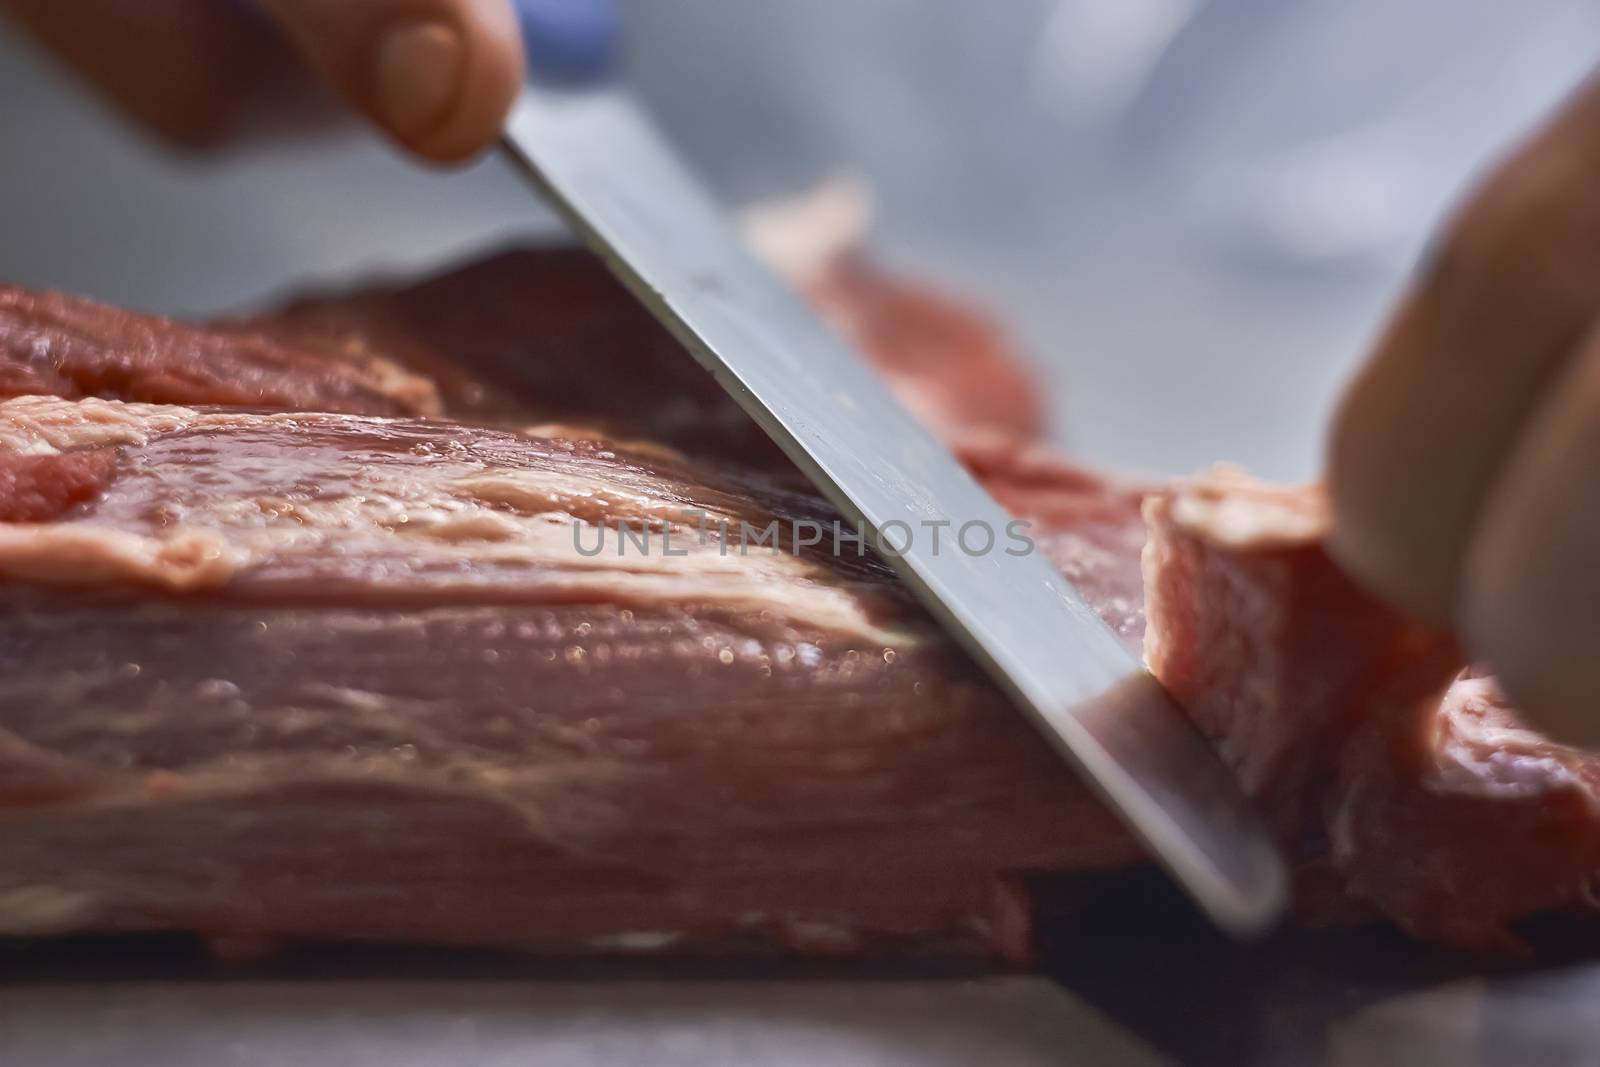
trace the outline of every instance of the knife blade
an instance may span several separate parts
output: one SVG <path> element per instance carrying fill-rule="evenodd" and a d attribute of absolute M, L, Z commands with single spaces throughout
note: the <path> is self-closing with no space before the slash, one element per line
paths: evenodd
<path fill-rule="evenodd" d="M 1003 532 L 1011 519 L 809 306 L 754 258 L 725 215 L 624 90 L 606 83 L 575 85 L 533 83 L 523 89 L 503 139 L 543 197 L 847 519 L 887 546 L 881 553 L 938 622 L 956 639 L 1053 746 L 1088 781 L 1218 926 L 1240 936 L 1262 931 L 1283 911 L 1286 873 L 1273 841 L 1222 762 L 1161 686 L 1041 553 L 1013 555 L 999 548 L 973 554 L 925 536 L 929 523 Z"/>

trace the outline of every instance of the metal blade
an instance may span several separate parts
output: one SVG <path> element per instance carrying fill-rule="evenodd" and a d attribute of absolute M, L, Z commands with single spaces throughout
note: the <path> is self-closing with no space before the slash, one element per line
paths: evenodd
<path fill-rule="evenodd" d="M 722 212 L 623 91 L 612 88 L 572 90 L 529 86 L 512 115 L 505 139 L 543 194 L 624 283 L 739 403 L 847 518 L 886 533 L 892 546 L 910 541 L 904 553 L 884 553 L 921 601 L 1091 783 L 1219 925 L 1240 935 L 1262 930 L 1283 910 L 1286 878 L 1277 850 L 1229 772 L 1160 686 L 1042 554 L 1011 555 L 999 548 L 1009 517 L 893 396 L 866 365 L 801 299 L 753 258 Z M 995 550 L 973 555 L 953 548 L 948 533 L 972 521 L 998 534 Z M 924 523 L 950 522 L 937 550 Z"/>

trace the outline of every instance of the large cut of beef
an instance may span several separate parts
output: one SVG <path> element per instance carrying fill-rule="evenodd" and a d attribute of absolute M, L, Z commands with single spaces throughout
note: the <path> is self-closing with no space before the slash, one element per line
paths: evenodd
<path fill-rule="evenodd" d="M 220 938 L 386 940 L 554 951 L 1021 951 L 1029 876 L 1137 865 L 1140 851 L 877 562 L 849 542 L 801 544 L 788 531 L 835 517 L 743 417 L 587 256 L 557 251 L 512 253 L 425 283 L 307 301 L 258 318 L 191 326 L 19 288 L 0 292 L 0 500 L 0 935 L 183 930 Z M 799 280 L 1130 644 L 1139 647 L 1271 813 L 1306 882 L 1332 883 L 1343 905 L 1301 908 L 1304 921 L 1380 912 L 1420 936 L 1478 948 L 1514 944 L 1510 923 L 1535 913 L 1591 908 L 1600 852 L 1595 761 L 1531 734 L 1445 639 L 1400 620 L 1349 586 L 1318 546 L 1325 519 L 1315 490 L 1277 490 L 1224 471 L 1153 492 L 1061 462 L 1043 444 L 1031 385 L 983 318 L 844 255 Z M 777 530 L 776 544 L 740 545 L 743 529 Z"/>

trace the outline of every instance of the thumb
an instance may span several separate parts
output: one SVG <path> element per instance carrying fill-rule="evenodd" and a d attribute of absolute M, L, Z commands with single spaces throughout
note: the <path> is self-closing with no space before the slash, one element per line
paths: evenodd
<path fill-rule="evenodd" d="M 517 20 L 509 0 L 258 0 L 258 6 L 280 27 L 316 73 L 406 149 L 427 159 L 443 162 L 462 160 L 486 148 L 500 132 L 523 77 L 523 59 Z"/>

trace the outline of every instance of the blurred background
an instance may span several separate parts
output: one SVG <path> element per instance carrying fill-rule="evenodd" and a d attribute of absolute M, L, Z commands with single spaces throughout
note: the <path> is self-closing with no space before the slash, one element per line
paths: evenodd
<path fill-rule="evenodd" d="M 828 0 L 624 0 L 630 81 L 730 204 L 797 192 L 832 172 L 857 172 L 875 187 L 879 257 L 984 301 L 1009 325 L 1049 386 L 1063 440 L 1088 458 L 1127 469 L 1176 474 L 1224 458 L 1278 479 L 1314 476 L 1327 412 L 1436 221 L 1473 174 L 1579 79 L 1600 53 L 1600 7 L 1587 0 Z M 251 307 L 311 285 L 438 269 L 475 252 L 557 230 L 527 189 L 497 158 L 452 174 L 417 170 L 353 125 L 248 143 L 200 159 L 172 156 L 130 131 L 0 25 L 0 279 L 79 292 L 141 309 L 195 315 Z"/>

